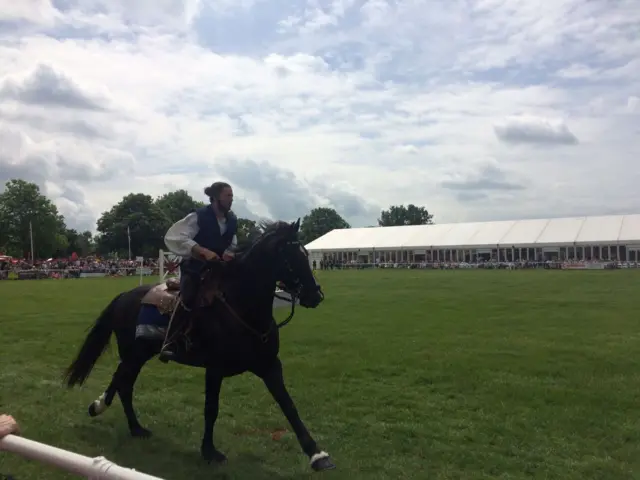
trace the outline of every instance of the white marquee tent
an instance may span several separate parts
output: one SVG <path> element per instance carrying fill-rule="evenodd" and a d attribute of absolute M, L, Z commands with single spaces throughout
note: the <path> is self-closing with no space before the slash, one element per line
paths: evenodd
<path fill-rule="evenodd" d="M 640 214 L 627 215 L 523 220 L 408 226 L 335 229 L 305 246 L 315 258 L 318 253 L 349 252 L 416 250 L 461 250 L 506 249 L 548 248 L 603 246 L 624 246 L 626 250 L 640 250 Z"/>

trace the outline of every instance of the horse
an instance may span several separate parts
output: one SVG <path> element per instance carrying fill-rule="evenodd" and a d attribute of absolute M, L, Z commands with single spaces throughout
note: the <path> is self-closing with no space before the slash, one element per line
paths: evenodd
<path fill-rule="evenodd" d="M 310 466 L 315 472 L 337 468 L 328 453 L 318 447 L 302 420 L 284 382 L 283 366 L 279 357 L 279 327 L 292 318 L 296 301 L 304 308 L 316 308 L 325 298 L 310 268 L 308 254 L 298 237 L 300 219 L 292 223 L 276 222 L 267 226 L 262 234 L 238 252 L 232 261 L 207 263 L 200 290 L 199 307 L 194 309 L 193 330 L 189 338 L 194 342 L 188 352 L 177 359 L 178 363 L 205 369 L 204 431 L 200 449 L 201 456 L 209 464 L 227 463 L 227 457 L 214 445 L 213 430 L 218 415 L 220 390 L 224 378 L 250 372 L 260 378 L 281 409 L 296 435 L 301 448 L 309 459 Z M 85 382 L 99 358 L 109 346 L 111 335 L 115 333 L 120 361 L 108 387 L 89 407 L 89 416 L 101 415 L 111 404 L 117 392 L 120 398 L 131 435 L 138 438 L 151 437 L 151 432 L 139 423 L 132 402 L 134 385 L 144 364 L 160 352 L 162 339 L 152 341 L 135 335 L 138 317 L 143 299 L 152 289 L 166 290 L 167 284 L 139 286 L 119 294 L 104 309 L 87 335 L 75 358 L 64 373 L 63 382 L 70 388 Z M 288 319 L 278 325 L 273 316 L 273 301 L 276 281 L 285 286 L 292 296 L 292 311 Z"/>

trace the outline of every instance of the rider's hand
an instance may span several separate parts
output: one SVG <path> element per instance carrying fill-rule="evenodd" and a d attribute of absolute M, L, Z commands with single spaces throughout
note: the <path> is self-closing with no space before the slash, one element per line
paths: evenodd
<path fill-rule="evenodd" d="M 222 259 L 225 261 L 229 261 L 235 258 L 235 256 L 233 253 L 229 252 L 224 252 Z"/>
<path fill-rule="evenodd" d="M 202 258 L 203 256 L 204 260 L 209 261 L 219 260 L 220 258 L 216 253 L 212 251 L 207 249 L 203 249 L 202 254 Z"/>

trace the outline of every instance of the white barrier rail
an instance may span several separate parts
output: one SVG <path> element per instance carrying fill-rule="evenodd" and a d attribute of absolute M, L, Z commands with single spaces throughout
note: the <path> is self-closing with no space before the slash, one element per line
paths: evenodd
<path fill-rule="evenodd" d="M 12 452 L 28 459 L 37 461 L 57 467 L 71 473 L 85 477 L 91 480 L 163 480 L 162 478 L 153 476 L 120 466 L 101 456 L 93 458 L 88 457 L 14 435 L 8 435 L 0 439 L 0 451 Z"/>

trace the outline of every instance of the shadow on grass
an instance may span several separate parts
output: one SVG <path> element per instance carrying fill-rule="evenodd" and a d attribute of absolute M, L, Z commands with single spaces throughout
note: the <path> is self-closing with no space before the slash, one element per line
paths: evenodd
<path fill-rule="evenodd" d="M 170 480 L 193 479 L 193 480 L 216 479 L 225 480 L 249 478 L 259 480 L 274 478 L 285 480 L 299 480 L 311 478 L 313 472 L 293 474 L 283 474 L 265 458 L 253 453 L 245 452 L 225 452 L 229 457 L 228 463 L 224 465 L 207 464 L 200 456 L 199 445 L 186 445 L 178 443 L 171 437 L 162 437 L 155 435 L 148 439 L 133 439 L 126 430 L 109 431 L 101 424 L 76 424 L 72 428 L 76 437 L 85 444 L 92 445 L 99 453 L 94 456 L 101 455 L 122 467 L 133 468 L 138 471 Z M 181 478 L 165 477 L 168 472 L 176 472 L 176 466 L 180 466 Z"/>

